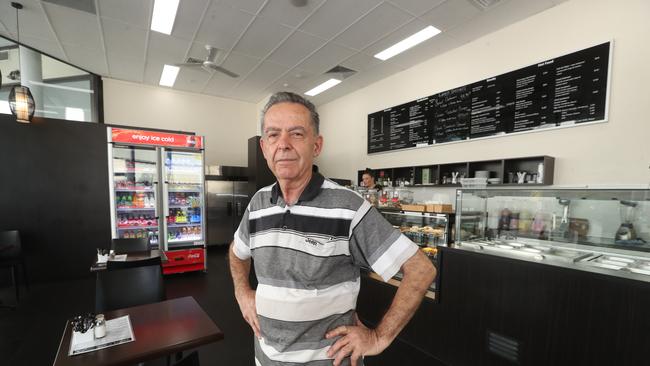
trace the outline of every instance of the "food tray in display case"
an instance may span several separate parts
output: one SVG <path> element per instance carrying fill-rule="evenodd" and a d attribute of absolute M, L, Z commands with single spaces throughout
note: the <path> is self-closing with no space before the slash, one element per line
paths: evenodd
<path fill-rule="evenodd" d="M 457 193 L 455 246 L 461 249 L 533 261 L 646 281 L 650 283 L 650 189 L 459 189 Z"/>
<path fill-rule="evenodd" d="M 399 210 L 385 210 L 383 209 L 379 211 L 391 224 L 403 234 L 421 247 L 435 247 L 439 245 L 448 245 L 451 238 L 449 234 L 451 227 L 451 222 L 453 219 L 453 214 L 441 214 L 422 212 L 418 212 Z"/>

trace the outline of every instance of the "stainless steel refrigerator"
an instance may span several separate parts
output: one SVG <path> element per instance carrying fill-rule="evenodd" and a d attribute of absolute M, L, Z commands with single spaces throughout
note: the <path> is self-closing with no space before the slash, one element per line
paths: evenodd
<path fill-rule="evenodd" d="M 207 206 L 207 246 L 220 245 L 228 245 L 233 240 L 234 234 L 243 216 L 249 201 L 247 192 L 249 183 L 245 180 L 229 180 L 228 177 L 216 177 L 206 176 L 206 182 L 207 192 L 206 196 Z"/>

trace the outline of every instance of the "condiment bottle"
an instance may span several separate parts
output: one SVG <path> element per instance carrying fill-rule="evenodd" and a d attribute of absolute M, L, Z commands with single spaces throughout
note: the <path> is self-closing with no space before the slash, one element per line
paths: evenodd
<path fill-rule="evenodd" d="M 95 319 L 94 336 L 96 338 L 101 338 L 105 336 L 106 334 L 106 326 L 105 319 L 103 314 L 97 314 Z"/>

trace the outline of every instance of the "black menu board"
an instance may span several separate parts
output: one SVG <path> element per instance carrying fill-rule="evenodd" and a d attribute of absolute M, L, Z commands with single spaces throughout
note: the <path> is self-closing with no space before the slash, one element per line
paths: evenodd
<path fill-rule="evenodd" d="M 433 96 L 429 97 L 433 105 L 433 124 L 434 134 L 433 143 L 441 143 L 466 139 L 469 134 L 470 110 L 470 89 L 467 85 L 437 94 Z"/>
<path fill-rule="evenodd" d="M 470 84 L 456 88 L 368 115 L 368 153 L 374 153 L 476 138 L 499 135 L 587 122 L 606 120 L 609 64 L 611 48 L 611 42 L 602 44 Z"/>
<path fill-rule="evenodd" d="M 430 144 L 432 133 L 432 122 L 429 116 L 431 108 L 428 98 L 424 98 L 411 102 L 407 103 L 368 115 L 368 148 L 369 152 L 375 152 L 413 147 Z"/>

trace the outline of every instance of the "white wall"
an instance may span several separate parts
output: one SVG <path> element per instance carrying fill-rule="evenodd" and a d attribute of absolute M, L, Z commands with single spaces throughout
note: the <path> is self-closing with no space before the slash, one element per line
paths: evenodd
<path fill-rule="evenodd" d="M 555 184 L 562 185 L 599 184 L 649 184 L 650 177 L 650 123 L 648 119 L 650 72 L 648 65 L 650 58 L 650 0 L 609 1 L 603 0 L 571 0 L 390 77 L 320 107 L 321 130 L 325 140 L 324 152 L 318 160 L 319 167 L 330 177 L 356 179 L 356 171 L 366 167 L 377 168 L 536 155 L 549 155 L 556 157 Z M 609 112 L 609 122 L 585 126 L 430 147 L 367 156 L 367 115 L 373 112 L 493 76 L 610 40 L 614 39 Z"/>
<path fill-rule="evenodd" d="M 173 90 L 167 88 L 151 86 L 104 78 L 103 82 L 105 123 L 193 132 L 206 137 L 206 165 L 247 166 L 247 140 L 257 133 L 257 112 L 255 104 L 228 99 Z"/>

